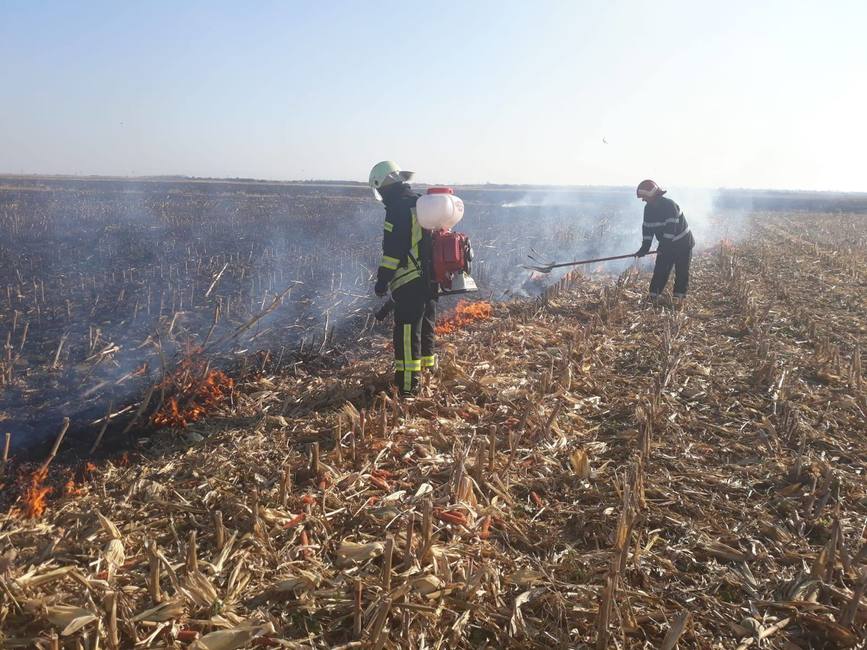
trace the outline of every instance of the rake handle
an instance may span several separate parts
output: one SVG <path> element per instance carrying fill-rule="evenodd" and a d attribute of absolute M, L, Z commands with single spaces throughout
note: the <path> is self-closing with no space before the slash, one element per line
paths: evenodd
<path fill-rule="evenodd" d="M 582 260 L 565 263 L 554 264 L 547 267 L 552 269 L 556 268 L 602 262 L 635 257 L 635 254 L 625 254 L 627 255 L 622 255 Z M 657 253 L 657 250 L 647 252 L 646 255 L 653 255 Z"/>

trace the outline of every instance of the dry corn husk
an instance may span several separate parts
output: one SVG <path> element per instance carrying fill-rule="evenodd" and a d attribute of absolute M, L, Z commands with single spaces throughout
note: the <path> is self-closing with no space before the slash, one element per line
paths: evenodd
<path fill-rule="evenodd" d="M 69 636 L 75 633 L 90 623 L 98 619 L 98 617 L 93 611 L 80 607 L 68 605 L 50 605 L 45 608 L 45 616 L 52 625 L 58 628 L 62 628 L 61 636 Z"/>
<path fill-rule="evenodd" d="M 120 531 L 115 524 L 101 513 L 99 512 L 96 513 L 101 525 L 106 532 L 111 538 L 116 539 L 121 539 L 122 537 Z"/>
<path fill-rule="evenodd" d="M 204 574 L 199 571 L 192 572 L 184 579 L 181 591 L 192 605 L 201 608 L 211 608 L 219 599 L 218 592 L 211 582 Z"/>
<path fill-rule="evenodd" d="M 507 580 L 509 583 L 525 587 L 534 585 L 541 581 L 544 576 L 539 572 L 527 567 L 523 567 L 509 576 Z"/>
<path fill-rule="evenodd" d="M 242 626 L 227 630 L 221 630 L 209 633 L 194 642 L 189 646 L 189 650 L 232 650 L 243 647 L 256 638 L 266 634 L 272 634 L 275 630 L 272 622 L 263 625 L 253 626 Z"/>
<path fill-rule="evenodd" d="M 349 541 L 342 541 L 337 551 L 338 557 L 343 564 L 359 564 L 370 560 L 381 555 L 384 549 L 384 545 L 382 542 L 360 543 Z"/>
<path fill-rule="evenodd" d="M 318 588 L 321 583 L 321 577 L 313 572 L 300 570 L 298 575 L 279 582 L 269 589 L 269 591 L 278 593 L 307 591 Z"/>
<path fill-rule="evenodd" d="M 590 475 L 590 470 L 589 459 L 586 451 L 582 449 L 578 449 L 570 455 L 570 464 L 576 476 L 581 479 L 587 479 Z"/>
<path fill-rule="evenodd" d="M 27 588 L 34 589 L 63 579 L 76 569 L 71 566 L 67 566 L 41 573 L 38 573 L 34 570 L 15 579 L 16 585 L 21 588 Z"/>
<path fill-rule="evenodd" d="M 445 583 L 441 579 L 434 575 L 427 575 L 413 579 L 411 582 L 412 589 L 424 595 L 436 592 L 442 589 Z"/>
<path fill-rule="evenodd" d="M 124 564 L 125 558 L 125 552 L 123 544 L 119 538 L 112 538 L 107 543 L 103 552 L 103 557 L 107 564 L 112 568 L 116 568 Z"/>
<path fill-rule="evenodd" d="M 171 620 L 179 617 L 183 615 L 185 611 L 185 606 L 181 600 L 172 600 L 160 604 L 155 607 L 144 611 L 138 614 L 131 619 L 134 622 L 144 621 L 153 622 L 161 622 Z"/>

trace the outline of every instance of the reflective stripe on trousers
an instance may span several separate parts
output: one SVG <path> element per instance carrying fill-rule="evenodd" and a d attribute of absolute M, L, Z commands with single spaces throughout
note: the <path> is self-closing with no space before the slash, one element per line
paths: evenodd
<path fill-rule="evenodd" d="M 403 390 L 409 392 L 412 388 L 412 367 L 415 363 L 412 358 L 412 326 L 409 324 L 404 324 L 403 329 L 403 358 L 404 362 L 403 381 Z"/>
<path fill-rule="evenodd" d="M 395 366 L 394 382 L 403 394 L 415 391 L 419 385 L 423 357 L 431 357 L 435 354 L 434 341 L 434 327 L 436 316 L 436 302 L 430 298 L 432 288 L 418 279 L 391 293 L 394 300 L 394 324 L 393 337 Z"/>
<path fill-rule="evenodd" d="M 435 354 L 435 339 L 434 332 L 436 304 L 430 297 L 430 288 L 417 280 L 401 288 L 392 294 L 395 302 L 393 340 L 395 363 L 394 384 L 404 393 L 413 391 L 418 387 L 421 371 Z"/>

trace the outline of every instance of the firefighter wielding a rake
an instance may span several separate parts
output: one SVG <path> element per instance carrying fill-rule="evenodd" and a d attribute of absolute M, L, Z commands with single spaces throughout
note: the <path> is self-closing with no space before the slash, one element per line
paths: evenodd
<path fill-rule="evenodd" d="M 431 278 L 431 233 L 420 226 L 417 217 L 416 206 L 419 196 L 408 184 L 415 173 L 403 170 L 393 161 L 383 161 L 373 167 L 369 176 L 369 183 L 375 197 L 383 203 L 386 211 L 384 225 L 382 256 L 377 272 L 375 290 L 376 296 L 383 297 L 390 291 L 394 305 L 394 323 L 393 338 L 395 358 L 394 382 L 402 395 L 412 395 L 418 391 L 420 373 L 426 369 L 433 369 L 436 365 L 434 332 L 438 286 Z"/>
<path fill-rule="evenodd" d="M 658 251 L 649 291 L 650 300 L 656 301 L 664 290 L 673 267 L 675 274 L 673 297 L 676 303 L 682 302 L 686 297 L 688 288 L 690 264 L 695 241 L 682 211 L 676 202 L 664 196 L 666 192 L 651 180 L 644 180 L 637 186 L 637 197 L 645 202 L 642 232 L 642 245 L 635 255 L 640 258 L 648 254 L 654 237 L 658 240 Z"/>

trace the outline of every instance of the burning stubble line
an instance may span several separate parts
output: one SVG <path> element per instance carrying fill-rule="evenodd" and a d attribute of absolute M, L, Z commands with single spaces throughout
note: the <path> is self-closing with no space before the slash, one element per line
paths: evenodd
<path fill-rule="evenodd" d="M 45 393 L 44 407 L 35 419 L 10 391 L 0 398 L 0 409 L 13 412 L 14 444 L 24 444 L 32 431 L 53 427 L 64 415 L 93 427 L 92 437 L 102 428 L 106 404 L 134 405 L 122 422 L 136 413 L 135 404 L 185 357 L 187 346 L 204 346 L 213 357 L 280 346 L 282 352 L 269 356 L 275 366 L 294 361 L 300 353 L 327 355 L 338 343 L 380 331 L 370 316 L 376 301 L 369 292 L 379 253 L 383 209 L 359 189 L 320 190 L 301 186 L 273 191 L 204 183 L 103 183 L 99 186 L 59 181 L 42 192 L 20 191 L 14 200 L 0 192 L 0 229 L 9 263 L 0 274 L 0 306 L 10 325 L 4 378 L 14 388 L 37 388 Z M 531 246 L 557 258 L 574 259 L 636 248 L 640 230 L 640 211 L 630 190 L 496 192 L 460 189 L 467 205 L 466 229 L 477 245 L 474 275 L 494 299 L 538 294 L 567 277 L 556 273 L 543 281 L 527 281 L 527 272 L 518 268 Z M 701 220 L 685 199 L 680 200 L 688 217 L 700 229 Z M 295 287 L 277 304 L 273 301 L 282 287 Z M 25 366 L 32 369 L 27 377 L 13 370 Z M 160 389 L 157 403 L 162 407 L 166 390 Z M 441 304 L 446 310 L 453 305 L 450 298 Z M 53 248 L 66 254 L 47 255 Z M 48 377 L 58 389 L 50 391 Z"/>
<path fill-rule="evenodd" d="M 157 264 L 159 279 L 164 281 L 163 289 L 155 290 L 149 283 L 145 299 L 135 305 L 133 321 L 143 315 L 155 315 L 168 322 L 168 342 L 176 346 L 178 332 L 188 333 L 183 321 L 187 318 L 188 307 L 198 308 L 196 291 L 192 290 L 187 298 L 181 288 L 184 274 L 209 266 L 202 264 L 203 259 L 200 255 L 192 264 L 189 259 L 181 266 L 169 260 Z M 210 297 L 215 294 L 219 294 L 234 266 L 241 266 L 240 271 L 235 273 L 235 285 L 221 295 L 214 295 L 217 299 L 214 321 L 219 324 L 221 314 L 220 305 L 226 305 L 229 316 L 238 315 L 239 306 L 243 305 L 243 291 L 235 293 L 238 279 L 251 281 L 250 292 L 261 296 L 251 300 L 250 305 L 264 305 L 277 282 L 287 279 L 285 273 L 280 269 L 254 275 L 247 266 L 255 258 L 256 252 L 251 246 L 245 256 L 240 254 L 221 255 L 209 260 L 211 267 L 222 264 L 214 270 L 204 293 Z M 121 350 L 115 347 L 104 351 L 102 355 L 92 360 L 96 362 L 80 384 L 84 386 L 85 397 L 96 396 L 109 383 L 104 380 L 92 385 L 85 386 L 93 373 L 101 370 L 110 353 L 112 364 L 118 361 Z M 90 288 L 94 290 L 108 278 L 113 282 L 135 280 L 136 270 L 132 269 L 121 273 L 95 270 L 88 279 L 83 277 L 78 285 L 81 290 Z M 64 333 L 57 344 L 51 364 L 57 370 L 66 369 L 65 356 L 72 334 Z M 92 356 L 102 336 L 113 340 L 114 336 L 101 328 L 95 331 L 91 325 L 87 327 L 88 351 Z M 94 309 L 109 302 L 99 293 L 90 312 L 94 316 Z M 335 325 L 325 329 L 323 344 L 327 344 L 333 337 Z M 344 273 L 332 274 L 331 284 L 336 287 L 338 283 L 344 284 Z M 118 302 L 123 302 L 130 294 L 125 287 L 120 287 Z M 116 241 L 109 240 L 109 248 L 113 245 L 119 248 L 125 241 L 116 237 Z M 67 318 L 73 314 L 70 301 L 64 305 Z M 196 255 L 195 247 L 186 246 L 185 255 Z M 210 338 L 217 329 L 212 322 L 206 341 L 210 342 Z M 164 209 L 161 216 L 172 221 L 173 215 Z M 44 295 L 44 281 L 37 284 L 34 280 L 34 287 L 38 287 Z M 165 356 L 160 345 L 161 366 L 165 367 Z M 291 251 L 295 257 L 302 258 L 301 251 Z M 347 285 L 357 291 L 358 281 Z M 133 374 L 130 367 L 124 376 L 128 378 Z M 10 306 L 14 294 L 9 287 Z M 309 284 L 311 277 L 305 277 L 305 284 Z M 198 281 L 194 280 L 192 284 L 193 290 Z M 170 225 L 179 225 L 176 219 Z M 24 336 L 19 349 L 23 349 Z M 270 256 L 267 250 L 263 257 Z M 263 332 L 258 330 L 257 335 L 261 336 Z"/>

